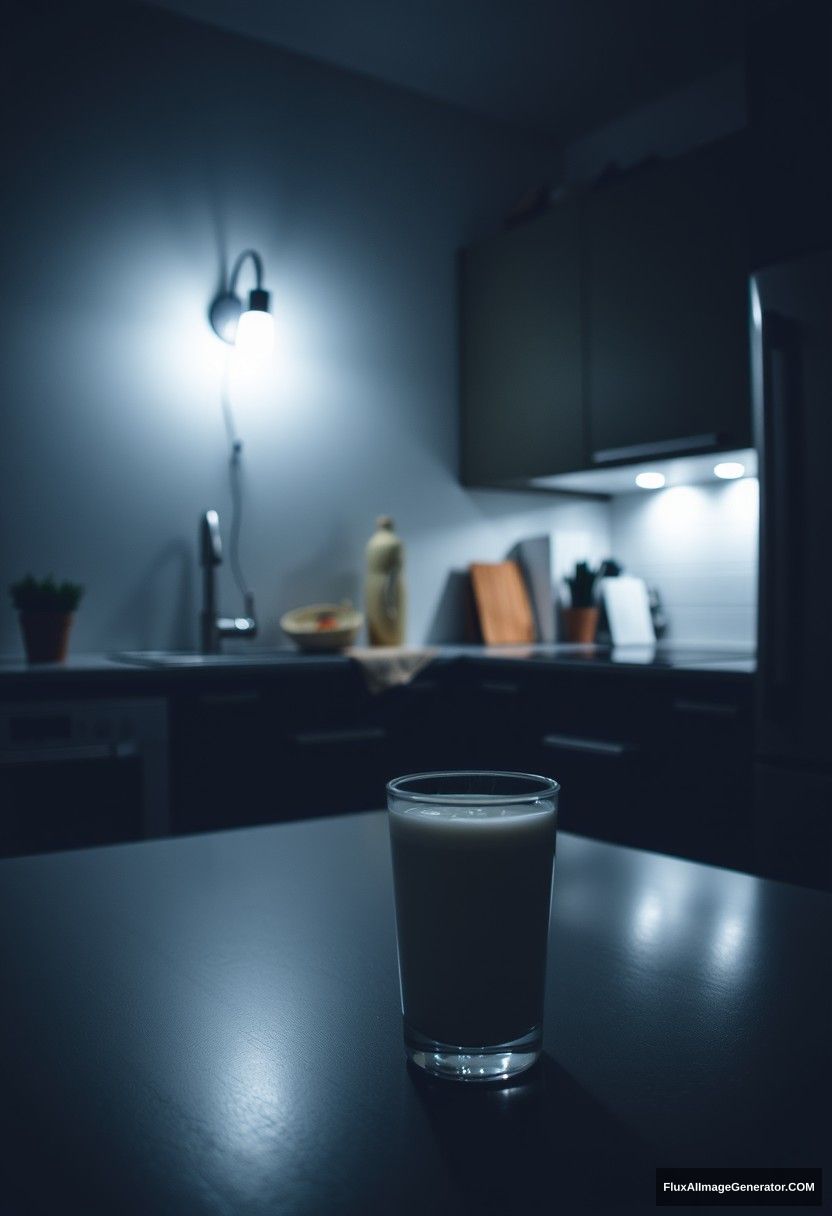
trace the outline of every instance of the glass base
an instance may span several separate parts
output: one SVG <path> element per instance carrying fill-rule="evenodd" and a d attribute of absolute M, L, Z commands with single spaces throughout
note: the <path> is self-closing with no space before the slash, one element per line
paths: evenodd
<path fill-rule="evenodd" d="M 415 1065 L 433 1076 L 466 1082 L 502 1081 L 515 1076 L 533 1066 L 539 1058 L 542 1048 L 542 1028 L 537 1026 L 518 1039 L 494 1045 L 462 1046 L 446 1044 L 426 1037 L 415 1031 L 404 1022 L 405 1051 L 408 1059 Z"/>

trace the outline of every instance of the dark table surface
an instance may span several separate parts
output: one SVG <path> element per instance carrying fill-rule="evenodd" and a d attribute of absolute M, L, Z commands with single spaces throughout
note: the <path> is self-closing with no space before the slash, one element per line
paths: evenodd
<path fill-rule="evenodd" d="M 625 1200 L 652 1210 L 656 1166 L 818 1166 L 828 1152 L 830 898 L 823 894 L 563 834 L 558 841 L 543 1062 L 507 1089 L 431 1081 L 406 1068 L 402 1054 L 391 881 L 385 817 L 372 813 L 0 863 L 0 1086 L 2 1114 L 2 1213 L 272 1214 L 509 1212 L 565 1212 L 584 1205 L 605 1211 Z"/>

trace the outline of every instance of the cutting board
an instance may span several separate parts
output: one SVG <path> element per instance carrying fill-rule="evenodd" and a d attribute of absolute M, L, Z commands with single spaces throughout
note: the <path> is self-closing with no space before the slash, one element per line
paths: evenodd
<path fill-rule="evenodd" d="M 650 645 L 655 643 L 655 633 L 650 612 L 648 592 L 644 581 L 636 577 L 622 576 L 601 579 L 600 587 L 613 646 L 638 645 Z"/>
<path fill-rule="evenodd" d="M 489 645 L 533 643 L 535 639 L 534 620 L 527 590 L 518 563 L 511 561 L 497 563 L 472 563 L 469 568 L 474 600 L 484 642 Z"/>
<path fill-rule="evenodd" d="M 536 640 L 542 643 L 553 643 L 555 639 L 555 612 L 552 579 L 551 539 L 547 534 L 518 542 L 509 553 L 509 558 L 517 560 L 524 578 L 534 619 Z"/>

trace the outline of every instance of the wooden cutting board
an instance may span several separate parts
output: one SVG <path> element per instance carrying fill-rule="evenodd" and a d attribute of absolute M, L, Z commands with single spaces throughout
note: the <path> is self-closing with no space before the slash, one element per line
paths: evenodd
<path fill-rule="evenodd" d="M 531 643 L 535 641 L 534 621 L 528 594 L 519 566 L 516 562 L 508 561 L 499 563 L 472 563 L 469 568 L 474 599 L 484 642 L 490 645 Z"/>

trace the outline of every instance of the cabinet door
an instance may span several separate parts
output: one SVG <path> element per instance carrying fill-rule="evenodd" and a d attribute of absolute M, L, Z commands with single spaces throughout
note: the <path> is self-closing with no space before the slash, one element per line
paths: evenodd
<path fill-rule="evenodd" d="M 173 718 L 172 755 L 174 796 L 172 819 L 175 832 L 193 832 L 286 821 L 320 815 L 379 808 L 384 805 L 386 780 L 401 773 L 384 697 L 371 698 L 356 670 L 346 668 L 339 672 L 321 668 L 277 673 L 274 678 L 216 682 L 215 686 L 175 699 Z"/>
<path fill-rule="evenodd" d="M 496 484 L 577 469 L 585 464 L 580 335 L 580 256 L 579 207 L 572 199 L 530 222 L 463 253 L 461 268 L 462 412 L 462 475 L 465 485 Z"/>
<path fill-rule="evenodd" d="M 288 760 L 281 703 L 262 688 L 250 686 L 212 688 L 177 698 L 172 707 L 172 828 L 175 833 L 218 830 L 299 817 L 293 771 Z"/>
<path fill-rule="evenodd" d="M 757 872 L 767 877 L 832 891 L 832 775 L 760 764 L 755 767 L 755 848 Z"/>
<path fill-rule="evenodd" d="M 648 715 L 651 698 L 649 689 L 635 688 L 625 673 L 599 670 L 571 671 L 563 669 L 540 674 L 529 697 L 533 708 L 532 741 L 537 750 L 530 763 L 531 770 L 553 777 L 560 782 L 559 824 L 564 830 L 634 846 L 654 847 L 653 810 L 643 776 L 645 743 L 649 736 Z"/>
<path fill-rule="evenodd" d="M 590 457 L 593 465 L 700 450 L 747 446 L 750 442 L 747 222 L 744 205 L 745 143 L 733 137 L 694 154 L 632 174 L 593 192 L 587 199 L 588 390 Z"/>
<path fill-rule="evenodd" d="M 77 749 L 77 755 L 41 751 L 27 761 L 0 762 L 0 858 L 138 840 L 144 835 L 142 807 L 143 779 L 141 758 L 128 749 L 124 755 L 101 748 L 101 755 L 87 758 L 82 754 L 99 750 L 94 746 Z"/>
<path fill-rule="evenodd" d="M 752 689 L 750 683 L 681 673 L 663 681 L 663 688 L 657 702 L 663 720 L 655 735 L 651 771 L 656 800 L 664 812 L 657 824 L 654 848 L 694 860 L 753 872 L 755 865 L 752 838 L 751 790 L 752 782 Z"/>
<path fill-rule="evenodd" d="M 832 36 L 832 6 L 820 2 L 784 5 L 756 5 L 747 29 L 746 70 L 752 150 L 751 168 L 754 205 L 750 214 L 752 249 L 752 265 L 756 268 L 799 256 L 810 250 L 828 248 L 832 241 L 832 160 L 828 152 L 832 139 L 832 78 L 829 69 L 829 49 Z"/>

